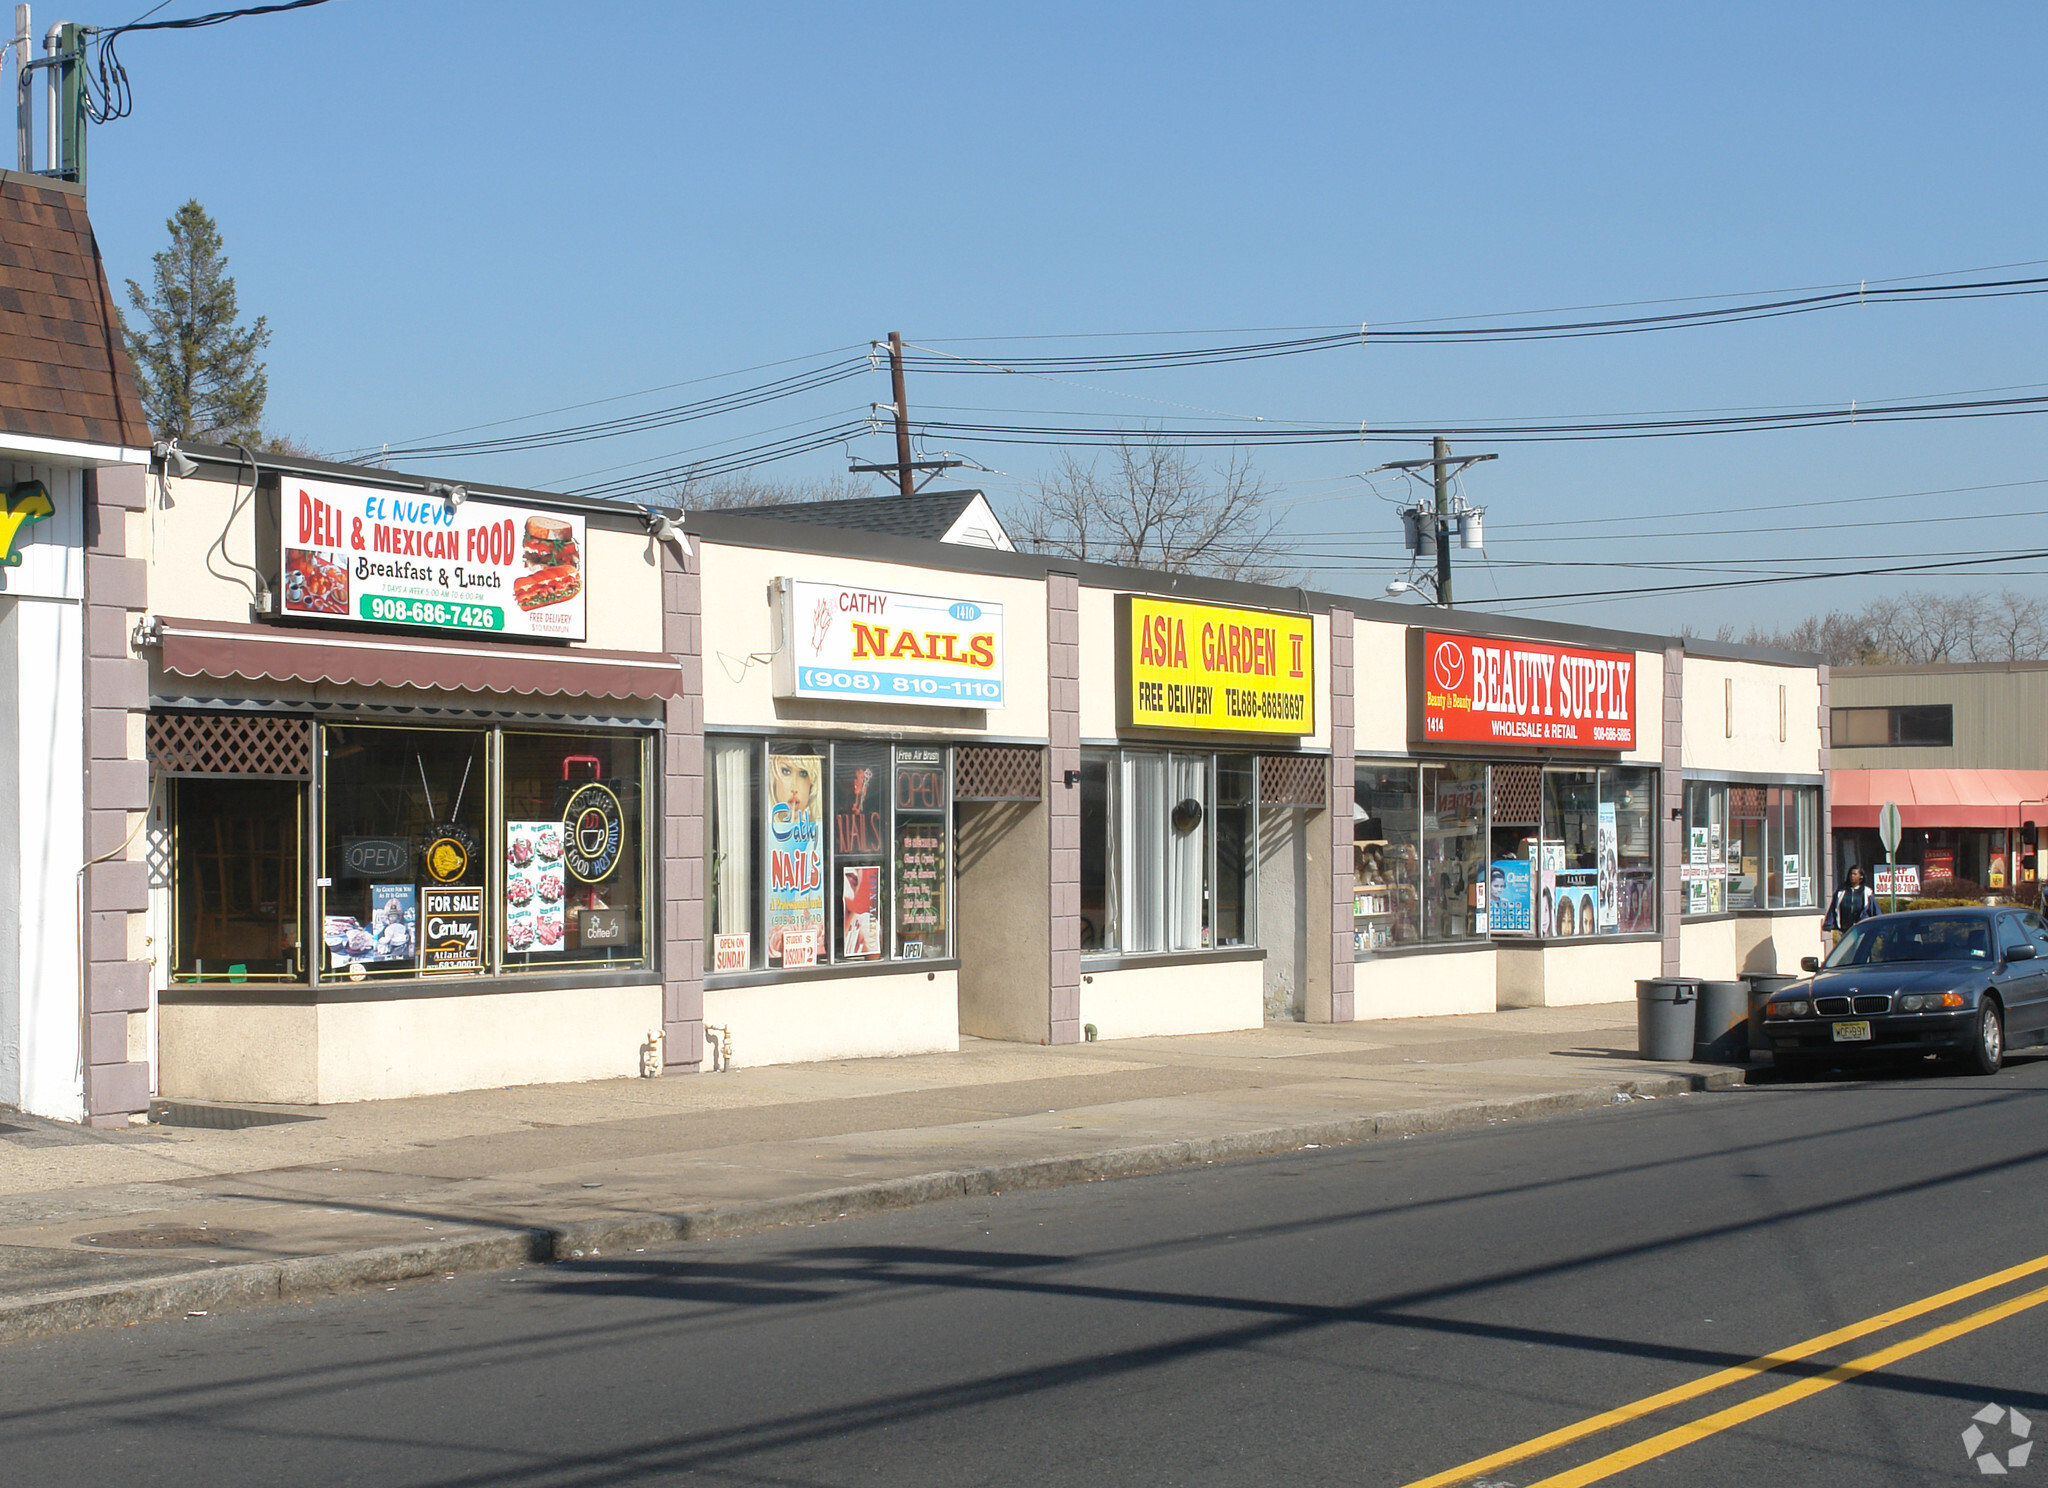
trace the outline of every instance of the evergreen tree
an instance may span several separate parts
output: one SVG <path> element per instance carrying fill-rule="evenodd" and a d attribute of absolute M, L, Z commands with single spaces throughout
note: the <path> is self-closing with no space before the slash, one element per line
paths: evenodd
<path fill-rule="evenodd" d="M 257 439 L 267 394 L 266 367 L 257 354 L 270 340 L 266 319 L 259 316 L 250 327 L 237 326 L 237 294 L 215 223 L 196 200 L 189 200 L 167 222 L 171 245 L 154 256 L 153 293 L 148 294 L 132 279 L 127 282 L 131 305 L 148 324 L 140 334 L 123 317 L 123 328 L 151 425 L 160 438 L 218 442 Z"/>

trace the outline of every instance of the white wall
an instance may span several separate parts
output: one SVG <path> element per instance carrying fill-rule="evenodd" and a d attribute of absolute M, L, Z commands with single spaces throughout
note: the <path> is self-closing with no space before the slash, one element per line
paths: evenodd
<path fill-rule="evenodd" d="M 1080 997 L 1080 1022 L 1097 1026 L 1099 1039 L 1227 1031 L 1263 1027 L 1263 962 L 1259 958 L 1217 962 L 1202 962 L 1091 972 L 1084 961 Z"/>
<path fill-rule="evenodd" d="M 1723 771 L 1815 775 L 1820 774 L 1819 683 L 1816 669 L 1688 656 L 1684 659 L 1684 769 L 1705 772 Z M 1780 687 L 1784 689 L 1784 738 L 1780 737 Z"/>
<path fill-rule="evenodd" d="M 1501 1007 L 1538 1006 L 1567 1006 L 1633 1001 L 1636 981 L 1661 975 L 1661 945 L 1655 941 L 1639 940 L 1606 942 L 1596 939 L 1580 942 L 1532 942 L 1500 947 L 1499 1000 Z"/>
<path fill-rule="evenodd" d="M 80 1120 L 84 1114 L 80 1045 L 78 878 L 84 852 L 83 751 L 83 481 L 81 471 L 0 462 L 0 481 L 43 480 L 57 513 L 21 529 L 16 544 L 23 563 L 0 571 L 0 676 L 0 794 L 0 909 L 0 1101 L 55 1119 Z"/>
<path fill-rule="evenodd" d="M 951 969 L 831 978 L 705 990 L 705 1023 L 732 1030 L 734 1062 L 738 1067 L 956 1051 L 959 1047 L 957 976 Z"/>
<path fill-rule="evenodd" d="M 1379 957 L 1356 963 L 1354 972 L 1355 1020 L 1363 1020 L 1495 1012 L 1498 951 L 1491 947 L 1450 953 Z"/>

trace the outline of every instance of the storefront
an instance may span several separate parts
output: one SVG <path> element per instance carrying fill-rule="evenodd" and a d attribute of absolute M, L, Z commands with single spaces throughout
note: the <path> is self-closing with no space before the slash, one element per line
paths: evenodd
<path fill-rule="evenodd" d="M 683 668 L 664 646 L 664 572 L 679 561 L 635 513 L 476 492 L 455 497 L 353 480 L 206 469 L 162 486 L 150 551 L 149 708 L 151 908 L 161 1093 L 173 1097 L 321 1102 L 636 1072 L 672 1029 L 662 978 L 674 927 L 665 923 L 663 831 L 668 705 L 683 693 Z M 211 566 L 189 550 L 226 529 Z"/>

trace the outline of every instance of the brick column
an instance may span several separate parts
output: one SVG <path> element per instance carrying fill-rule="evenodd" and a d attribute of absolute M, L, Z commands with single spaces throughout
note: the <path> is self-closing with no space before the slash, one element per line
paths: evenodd
<path fill-rule="evenodd" d="M 82 487 L 86 504 L 85 641 L 85 840 L 88 859 L 107 858 L 86 868 L 84 884 L 84 1091 L 87 1122 L 94 1126 L 123 1126 L 148 1108 L 150 1073 L 147 1061 L 129 1057 L 145 1040 L 131 1036 L 131 1019 L 146 1016 L 149 996 L 148 962 L 141 945 L 148 892 L 145 844 L 135 816 L 148 809 L 151 785 L 141 743 L 148 705 L 147 666 L 133 652 L 132 635 L 146 603 L 146 564 L 127 552 L 127 515 L 146 508 L 148 479 L 143 467 L 120 466 L 85 472 Z"/>
<path fill-rule="evenodd" d="M 704 775 L 701 595 L 702 542 L 686 560 L 673 542 L 660 543 L 663 571 L 664 647 L 681 662 L 683 695 L 666 700 L 663 752 L 662 888 L 664 1063 L 668 1069 L 695 1072 L 703 1059 L 704 863 Z"/>
<path fill-rule="evenodd" d="M 1355 1020 L 1355 956 L 1352 932 L 1353 864 L 1353 830 L 1352 811 L 1355 788 L 1355 715 L 1353 689 L 1354 613 L 1346 609 L 1333 609 L 1330 618 L 1330 731 L 1329 828 L 1331 835 L 1331 976 L 1330 1013 L 1332 1023 Z"/>
<path fill-rule="evenodd" d="M 1049 857 L 1049 1041 L 1053 1044 L 1080 1042 L 1080 790 L 1067 784 L 1068 772 L 1080 770 L 1080 673 L 1079 576 L 1053 571 L 1046 578 L 1048 657 L 1048 717 L 1047 784 Z"/>
<path fill-rule="evenodd" d="M 1667 977 L 1681 974 L 1681 932 L 1684 892 L 1680 879 L 1680 866 L 1687 861 L 1682 809 L 1684 801 L 1683 762 L 1684 729 L 1683 710 L 1684 654 L 1682 646 L 1671 646 L 1664 653 L 1661 724 L 1661 793 L 1659 806 L 1661 932 L 1660 974 Z"/>

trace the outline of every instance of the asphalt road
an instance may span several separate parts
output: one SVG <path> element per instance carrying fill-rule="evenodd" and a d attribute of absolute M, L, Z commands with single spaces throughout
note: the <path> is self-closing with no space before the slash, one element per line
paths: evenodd
<path fill-rule="evenodd" d="M 1159 1177 L 968 1201 L 752 1238 L 71 1337 L 0 1351 L 0 1483 L 29 1485 L 587 1485 L 684 1481 L 740 1485 L 1407 1484 L 1468 1465 L 1442 1482 L 1920 1484 L 1981 1479 L 1961 1436 L 1988 1403 L 2048 1424 L 2048 1058 L 2023 1058 L 1993 1080 L 1916 1075 L 1689 1097 L 1446 1136 L 1328 1149 Z M 1574 1423 L 1689 1385 L 1697 1396 L 1572 1439 Z M 1845 1326 L 1858 1333 L 1772 1373 L 1744 1363 Z M 1872 1316 L 1975 1283 L 1970 1294 L 1870 1325 Z M 2002 1414 L 1979 1450 L 2020 1445 Z M 1511 1448 L 1549 1433 L 1552 1451 L 1514 1460 Z M 1877 1368 L 1825 1371 L 1889 1348 Z M 2008 1473 L 2048 1477 L 2048 1459 Z M 1982 1279 L 2038 1259 L 2035 1272 Z"/>

